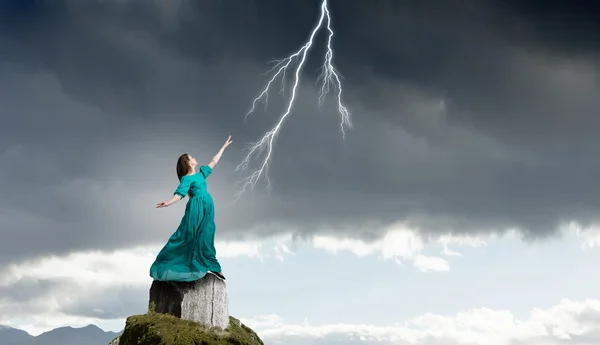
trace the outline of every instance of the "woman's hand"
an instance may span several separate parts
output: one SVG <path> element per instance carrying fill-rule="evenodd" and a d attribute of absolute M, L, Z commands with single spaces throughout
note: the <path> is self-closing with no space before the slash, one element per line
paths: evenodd
<path fill-rule="evenodd" d="M 225 149 L 226 148 L 232 143 L 231 139 L 231 135 L 229 135 L 225 143 L 218 153 L 216 154 L 208 165 L 211 169 L 213 169 L 219 161 Z"/>
<path fill-rule="evenodd" d="M 163 202 L 159 202 L 156 207 L 157 208 L 162 208 L 167 207 L 177 202 L 182 199 L 180 195 L 175 194 L 169 201 Z"/>
<path fill-rule="evenodd" d="M 226 142 L 223 146 L 223 148 L 225 148 L 229 146 L 232 142 L 230 139 L 231 139 L 231 135 L 229 135 L 226 141 Z"/>

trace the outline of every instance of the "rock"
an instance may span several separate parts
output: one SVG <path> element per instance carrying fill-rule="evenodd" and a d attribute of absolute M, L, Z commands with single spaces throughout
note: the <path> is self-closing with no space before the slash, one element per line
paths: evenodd
<path fill-rule="evenodd" d="M 200 326 L 198 323 L 181 319 L 171 315 L 149 312 L 148 314 L 142 315 L 131 316 L 127 319 L 125 328 L 122 335 L 118 338 L 112 341 L 109 345 L 222 345 L 265 345 L 255 332 L 233 317 L 229 317 L 228 327 L 224 330 L 217 328 L 211 328 Z"/>
<path fill-rule="evenodd" d="M 228 299 L 225 281 L 211 275 L 208 275 L 198 281 L 190 283 L 183 283 L 156 281 L 151 284 L 148 314 L 132 316 L 127 319 L 125 328 L 121 336 L 114 339 L 109 345 L 230 345 L 265 345 L 256 333 L 236 319 L 228 316 Z"/>
<path fill-rule="evenodd" d="M 195 282 L 187 283 L 178 283 L 172 282 L 154 281 L 150 289 L 150 296 L 149 309 L 157 313 L 168 314 L 186 320 L 197 322 L 208 327 L 217 327 L 223 329 L 229 327 L 228 298 L 226 288 L 226 282 L 210 274 Z"/>

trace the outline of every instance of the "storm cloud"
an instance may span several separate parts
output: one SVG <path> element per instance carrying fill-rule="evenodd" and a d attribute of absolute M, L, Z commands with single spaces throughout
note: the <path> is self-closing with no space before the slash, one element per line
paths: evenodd
<path fill-rule="evenodd" d="M 0 260 L 18 260 L 26 257 L 86 249 L 110 249 L 164 241 L 176 225 L 182 209 L 154 210 L 155 203 L 169 197 L 177 184 L 173 164 L 180 153 L 189 152 L 207 163 L 230 133 L 235 141 L 211 177 L 209 187 L 216 200 L 219 237 L 263 236 L 290 231 L 303 235 L 322 233 L 371 239 L 379 238 L 386 225 L 405 221 L 425 234 L 501 232 L 515 228 L 531 239 L 553 235 L 562 223 L 575 221 L 585 225 L 597 223 L 600 205 L 598 146 L 600 75 L 598 32 L 592 9 L 577 1 L 561 6 L 549 1 L 537 6 L 508 1 L 331 1 L 335 40 L 335 64 L 344 77 L 345 99 L 355 127 L 342 141 L 338 115 L 331 101 L 318 108 L 316 83 L 325 39 L 321 34 L 305 69 L 295 110 L 282 129 L 269 173 L 274 186 L 269 194 L 262 184 L 233 204 L 234 184 L 244 176 L 232 172 L 243 157 L 242 149 L 272 127 L 284 104 L 284 98 L 273 92 L 266 112 L 262 106 L 244 122 L 244 115 L 266 80 L 267 61 L 285 57 L 303 44 L 318 16 L 319 1 L 108 1 L 96 2 L 31 0 L 0 5 L 0 190 Z"/>

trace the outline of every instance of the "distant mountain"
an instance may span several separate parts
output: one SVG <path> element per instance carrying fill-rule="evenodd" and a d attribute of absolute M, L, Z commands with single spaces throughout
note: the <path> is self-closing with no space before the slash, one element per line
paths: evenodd
<path fill-rule="evenodd" d="M 24 331 L 4 326 L 0 326 L 0 345 L 106 345 L 112 340 L 120 334 L 113 332 L 105 332 L 93 324 L 80 328 L 64 327 L 58 328 L 41 334 L 35 337 L 30 335 Z"/>
<path fill-rule="evenodd" d="M 22 330 L 0 325 L 0 345 L 17 345 L 26 344 L 30 340 L 34 338 L 33 336 Z"/>

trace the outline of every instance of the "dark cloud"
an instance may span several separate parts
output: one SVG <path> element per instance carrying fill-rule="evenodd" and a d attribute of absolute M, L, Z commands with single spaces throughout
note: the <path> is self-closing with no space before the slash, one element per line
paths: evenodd
<path fill-rule="evenodd" d="M 16 315 L 30 315 L 49 310 L 51 306 L 53 294 L 69 286 L 67 281 L 56 279 L 44 279 L 22 278 L 5 285 L 0 286 L 0 318 L 10 318 Z"/>
<path fill-rule="evenodd" d="M 0 287 L 0 317 L 8 318 L 12 316 L 22 314 L 29 315 L 50 312 L 58 312 L 67 315 L 82 317 L 88 317 L 106 320 L 124 318 L 134 313 L 144 313 L 147 309 L 147 288 L 131 285 L 121 285 L 109 287 L 96 287 L 82 284 L 72 279 L 45 279 L 23 278 Z M 57 311 L 56 303 L 60 306 Z"/>
<path fill-rule="evenodd" d="M 594 38 L 599 29 L 594 24 L 597 20 L 600 13 L 599 3 L 585 0 L 566 1 L 545 1 L 537 0 L 524 2 L 524 1 L 511 0 L 504 2 L 499 2 L 512 16 L 507 23 L 513 29 L 506 32 L 509 38 L 518 40 L 523 44 L 536 46 L 554 54 L 580 53 L 593 55 L 597 53 L 600 48 L 598 40 Z"/>
<path fill-rule="evenodd" d="M 477 1 L 377 1 L 332 1 L 337 67 L 344 76 L 346 101 L 356 127 L 342 140 L 335 108 L 331 101 L 318 109 L 315 83 L 324 41 L 320 36 L 305 69 L 306 82 L 302 84 L 295 110 L 279 136 L 270 175 L 274 187 L 269 195 L 259 183 L 257 192 L 231 204 L 238 175 L 231 173 L 242 157 L 243 143 L 258 139 L 272 125 L 284 104 L 281 96 L 272 93 L 267 111 L 261 110 L 243 122 L 244 115 L 265 79 L 266 63 L 299 48 L 317 19 L 319 1 L 264 1 L 226 2 L 180 0 L 167 2 L 103 1 L 30 1 L 2 3 L 0 41 L 4 50 L 0 60 L 0 219 L 2 260 L 89 248 L 112 248 L 164 241 L 175 228 L 183 208 L 153 210 L 154 204 L 170 195 L 175 187 L 174 162 L 179 153 L 189 152 L 208 162 L 228 133 L 234 135 L 235 144 L 211 177 L 210 189 L 218 203 L 219 236 L 263 235 L 291 230 L 306 234 L 323 231 L 372 239 L 380 235 L 380 225 L 408 220 L 426 232 L 487 232 L 518 228 L 529 237 L 543 237 L 553 233 L 561 222 L 575 220 L 586 224 L 597 221 L 600 199 L 595 179 L 600 170 L 597 134 L 600 85 L 597 34 L 598 7 L 579 0 L 568 4 Z"/>
<path fill-rule="evenodd" d="M 147 300 L 148 292 L 147 288 L 142 288 L 135 286 L 122 286 L 105 289 L 93 289 L 84 294 L 78 295 L 61 306 L 61 312 L 70 315 L 80 316 L 107 320 L 125 318 L 133 314 L 141 314 L 147 311 Z"/>
<path fill-rule="evenodd" d="M 16 280 L 8 285 L 0 286 L 0 293 L 1 299 L 19 303 L 23 303 L 38 299 L 43 297 L 47 299 L 49 291 L 59 291 L 69 284 L 63 280 L 53 279 L 36 279 L 29 277 Z"/>

